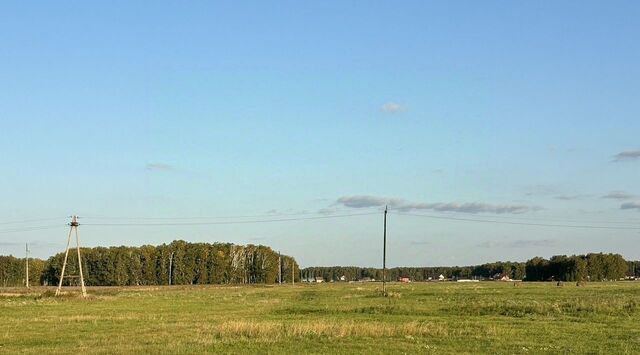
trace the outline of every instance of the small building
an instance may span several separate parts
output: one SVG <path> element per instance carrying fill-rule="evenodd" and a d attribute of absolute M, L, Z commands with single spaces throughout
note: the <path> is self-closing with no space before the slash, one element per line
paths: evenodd
<path fill-rule="evenodd" d="M 398 280 L 400 282 L 407 283 L 411 282 L 410 278 L 405 276 L 406 277 L 399 277 Z"/>
<path fill-rule="evenodd" d="M 511 281 L 509 274 L 505 273 L 498 273 L 493 276 L 494 281 L 495 280 L 502 281 Z"/>
<path fill-rule="evenodd" d="M 346 282 L 346 276 L 342 275 L 343 276 L 340 276 L 339 280 L 344 282 L 345 280 Z"/>
<path fill-rule="evenodd" d="M 439 281 L 443 281 L 445 280 L 445 276 L 441 274 L 440 274 L 438 278 Z"/>
<path fill-rule="evenodd" d="M 314 282 L 319 283 L 320 283 L 324 282 L 324 278 L 322 277 L 318 277 L 320 276 L 316 277 L 315 276 Z"/>

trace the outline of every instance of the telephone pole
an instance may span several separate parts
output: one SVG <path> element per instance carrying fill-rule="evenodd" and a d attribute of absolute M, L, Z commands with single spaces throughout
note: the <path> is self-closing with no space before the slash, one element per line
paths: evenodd
<path fill-rule="evenodd" d="M 279 278 L 278 278 L 280 286 L 282 283 L 282 267 L 281 256 L 280 252 L 278 252 L 279 258 L 278 256 L 279 270 L 279 275 L 278 273 Z"/>
<path fill-rule="evenodd" d="M 29 247 L 27 242 L 26 246 L 26 250 L 25 267 L 25 283 L 27 290 L 30 286 L 29 285 Z"/>
<path fill-rule="evenodd" d="M 387 295 L 386 288 L 386 243 L 387 221 L 387 214 L 388 210 L 387 206 L 385 206 L 384 215 L 384 221 L 383 242 L 383 293 L 385 297 Z"/>
<path fill-rule="evenodd" d="M 168 280 L 169 285 L 172 285 L 172 266 L 174 253 L 173 251 L 170 255 L 169 272 L 169 282 Z"/>
<path fill-rule="evenodd" d="M 56 297 L 60 294 L 68 258 L 69 250 L 71 239 L 72 232 L 75 230 L 76 242 L 77 256 L 78 260 L 79 274 L 81 284 L 82 296 L 85 297 L 87 296 L 86 290 L 84 282 L 82 265 L 81 258 L 80 244 L 79 240 L 78 229 L 79 224 L 78 221 L 78 217 L 74 215 L 70 223 L 69 222 L 70 230 L 68 236 L 67 245 L 61 274 L 58 287 L 56 291 Z"/>

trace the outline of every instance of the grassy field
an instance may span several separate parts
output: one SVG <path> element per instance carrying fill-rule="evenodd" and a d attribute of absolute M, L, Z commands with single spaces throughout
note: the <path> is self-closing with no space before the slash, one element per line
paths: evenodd
<path fill-rule="evenodd" d="M 380 297 L 380 284 L 324 284 L 285 286 L 244 286 L 89 288 L 90 297 L 83 299 L 74 294 L 55 298 L 52 289 L 33 289 L 28 293 L 18 289 L 0 289 L 0 353 L 65 353 L 80 352 L 103 353 L 194 353 L 211 352 L 234 353 L 395 353 L 493 353 L 503 354 L 526 353 L 640 353 L 640 282 L 591 283 L 581 288 L 567 282 L 562 288 L 550 283 L 524 283 L 515 288 L 513 283 L 486 282 L 482 283 L 435 283 L 391 284 L 389 298 Z"/>

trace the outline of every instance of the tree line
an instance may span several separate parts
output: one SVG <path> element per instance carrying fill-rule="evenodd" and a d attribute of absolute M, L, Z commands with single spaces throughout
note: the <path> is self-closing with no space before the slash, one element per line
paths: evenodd
<path fill-rule="evenodd" d="M 280 268 L 282 282 L 299 281 L 299 267 L 294 258 L 286 255 L 280 255 L 269 247 L 260 245 L 237 245 L 229 243 L 190 243 L 180 240 L 156 246 L 146 245 L 139 247 L 105 247 L 81 248 L 81 258 L 85 283 L 88 286 L 172 285 L 215 284 L 272 284 L 279 282 Z M 47 260 L 29 259 L 29 271 L 31 284 L 58 285 L 65 253 L 58 253 Z M 24 285 L 25 273 L 25 259 L 11 256 L 0 257 L 0 282 L 3 287 Z M 70 249 L 64 279 L 65 285 L 78 283 L 79 274 L 76 249 Z"/>
<path fill-rule="evenodd" d="M 555 256 L 548 260 L 538 257 L 529 260 L 526 264 L 526 270 L 527 280 L 543 280 L 554 279 L 566 281 L 577 281 L 588 280 L 592 281 L 615 280 L 628 276 L 636 276 L 636 270 L 632 270 L 633 262 L 629 263 L 619 254 L 590 253 L 592 254 L 567 256 L 563 255 Z"/>
<path fill-rule="evenodd" d="M 25 285 L 25 275 L 26 271 L 24 258 L 17 258 L 13 256 L 0 256 L 0 286 L 5 287 L 12 287 Z M 41 284 L 43 271 L 45 268 L 46 261 L 39 259 L 35 259 L 29 258 L 29 279 L 31 285 L 37 285 Z"/>
<path fill-rule="evenodd" d="M 90 286 L 225 284 L 277 284 L 279 277 L 278 259 L 282 263 L 282 282 L 310 280 L 320 276 L 326 281 L 352 281 L 372 279 L 382 280 L 382 269 L 374 268 L 334 266 L 330 267 L 309 267 L 301 270 L 293 257 L 279 254 L 267 246 L 251 245 L 244 246 L 227 243 L 190 243 L 179 240 L 171 243 L 156 246 L 146 245 L 139 247 L 109 247 L 81 248 L 85 283 Z M 387 280 L 396 280 L 401 277 L 407 277 L 414 281 L 436 280 L 441 276 L 454 279 L 489 278 L 505 275 L 512 279 L 522 279 L 528 281 L 543 281 L 616 280 L 626 276 L 640 277 L 640 261 L 625 261 L 620 254 L 591 253 L 584 255 L 558 255 L 548 259 L 536 257 L 524 262 L 495 262 L 472 266 L 434 267 L 396 267 L 387 270 Z M 65 253 L 58 253 L 47 260 L 29 259 L 29 277 L 31 285 L 58 285 Z M 0 256 L 0 287 L 22 286 L 25 282 L 25 259 L 11 256 Z M 66 272 L 65 284 L 74 284 L 78 282 L 77 257 L 76 249 L 70 249 Z"/>
<path fill-rule="evenodd" d="M 617 280 L 626 276 L 640 277 L 640 261 L 625 261 L 621 255 L 617 254 L 592 253 L 585 255 L 576 255 L 570 256 L 562 255 L 554 256 L 548 260 L 541 257 L 536 257 L 524 262 L 495 262 L 472 266 L 432 267 L 398 267 L 387 269 L 387 280 L 396 280 L 402 277 L 407 277 L 413 281 L 420 281 L 437 280 L 441 274 L 448 279 L 487 279 L 495 277 L 507 276 L 511 279 L 531 281 L 587 281 Z M 377 268 L 334 266 L 332 267 L 309 267 L 302 270 L 301 275 L 303 280 L 311 281 L 319 277 L 326 281 L 353 281 L 373 279 L 382 280 L 383 269 Z"/>

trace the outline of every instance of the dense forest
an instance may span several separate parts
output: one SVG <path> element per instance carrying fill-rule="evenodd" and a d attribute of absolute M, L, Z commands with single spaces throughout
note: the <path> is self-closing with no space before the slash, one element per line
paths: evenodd
<path fill-rule="evenodd" d="M 250 245 L 244 246 L 225 243 L 190 243 L 180 240 L 157 246 L 147 245 L 139 247 L 108 247 L 82 248 L 82 261 L 86 285 L 93 286 L 223 284 L 272 284 L 278 282 L 279 273 L 278 260 L 282 260 L 282 282 L 301 281 L 309 281 L 321 276 L 326 281 L 382 280 L 382 269 L 357 267 L 309 267 L 301 270 L 293 257 L 278 254 L 269 247 Z M 559 280 L 565 281 L 589 280 L 594 281 L 615 280 L 628 276 L 640 277 L 640 261 L 625 261 L 620 254 L 591 253 L 586 255 L 557 256 L 547 259 L 536 257 L 524 262 L 496 262 L 473 266 L 433 267 L 399 267 L 388 269 L 387 280 L 396 280 L 401 277 L 407 277 L 414 281 L 437 280 L 440 274 L 449 279 L 489 279 L 498 275 L 529 281 Z M 29 277 L 31 285 L 57 285 L 65 253 L 58 253 L 47 260 L 29 259 Z M 0 286 L 7 287 L 25 285 L 25 259 L 11 256 L 0 256 Z M 65 284 L 77 284 L 77 255 L 75 249 L 70 249 L 66 274 Z"/>
<path fill-rule="evenodd" d="M 278 282 L 280 272 L 277 261 L 281 260 L 282 282 L 291 282 L 292 278 L 299 282 L 299 267 L 293 257 L 279 254 L 268 247 L 251 245 L 244 246 L 225 243 L 189 243 L 181 240 L 157 246 L 147 245 L 139 247 L 109 247 L 81 248 L 81 256 L 85 283 L 89 286 L 165 285 L 216 284 L 272 284 Z M 60 253 L 46 260 L 30 259 L 30 281 L 32 285 L 57 285 L 61 271 L 65 253 Z M 0 257 L 0 285 L 5 287 L 24 285 L 25 267 L 25 260 L 10 256 Z M 74 284 L 78 282 L 77 254 L 75 249 L 70 249 L 64 284 Z"/>
<path fill-rule="evenodd" d="M 512 279 L 531 281 L 540 281 L 553 280 L 568 281 L 589 280 L 593 281 L 610 280 L 617 280 L 626 276 L 633 276 L 640 277 L 640 261 L 625 261 L 621 255 L 615 254 L 592 253 L 585 255 L 563 256 L 565 255 L 555 256 L 548 260 L 540 257 L 536 257 L 526 262 L 496 262 L 473 266 L 435 267 L 399 267 L 387 269 L 387 280 L 396 280 L 401 277 L 407 277 L 413 281 L 426 281 L 432 279 L 436 281 L 441 274 L 448 279 L 490 279 L 500 274 L 500 278 L 505 275 Z M 335 266 L 333 267 L 309 267 L 302 270 L 301 276 L 303 280 L 312 280 L 320 276 L 326 281 L 352 281 L 372 279 L 382 280 L 382 268 L 372 268 Z"/>
<path fill-rule="evenodd" d="M 11 256 L 0 256 L 0 287 L 6 287 L 21 286 L 25 284 L 25 258 L 18 258 Z M 40 285 L 42 280 L 43 273 L 46 263 L 44 260 L 36 259 L 29 259 L 29 276 L 30 284 L 35 285 Z"/>

